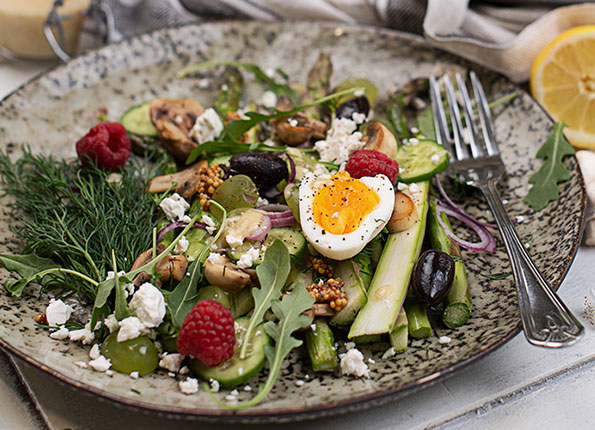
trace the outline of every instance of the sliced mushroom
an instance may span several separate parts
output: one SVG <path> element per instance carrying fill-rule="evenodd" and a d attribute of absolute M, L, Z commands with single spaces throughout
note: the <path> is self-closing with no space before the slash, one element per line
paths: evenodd
<path fill-rule="evenodd" d="M 152 260 L 153 251 L 152 248 L 140 254 L 134 262 L 129 271 L 133 271 L 138 269 L 148 263 Z M 132 283 L 135 287 L 138 287 L 146 282 L 150 281 L 151 276 L 145 272 L 140 272 L 134 279 Z M 165 250 L 165 246 L 159 244 L 156 248 L 156 255 L 161 254 Z"/>
<path fill-rule="evenodd" d="M 362 149 L 375 150 L 383 153 L 393 160 L 396 159 L 397 151 L 397 143 L 395 138 L 388 128 L 379 122 L 375 122 L 366 127 L 366 136 L 363 138 L 367 141 Z"/>
<path fill-rule="evenodd" d="M 146 190 L 149 193 L 161 193 L 171 189 L 186 199 L 187 199 L 196 193 L 196 189 L 200 179 L 199 170 L 208 165 L 207 161 L 202 161 L 194 164 L 188 168 L 177 173 L 155 177 L 150 180 Z"/>
<path fill-rule="evenodd" d="M 198 144 L 191 139 L 191 132 L 197 117 L 203 113 L 203 108 L 197 101 L 190 99 L 173 100 L 167 99 L 156 99 L 151 102 L 150 109 L 151 119 L 158 131 L 163 144 L 168 152 L 178 161 L 184 162 L 190 153 Z"/>
<path fill-rule="evenodd" d="M 188 261 L 184 255 L 173 255 L 169 254 L 160 260 L 156 265 L 156 272 L 160 275 L 159 282 L 162 283 L 167 282 L 171 277 L 178 282 L 185 278 L 188 266 Z"/>
<path fill-rule="evenodd" d="M 312 308 L 308 310 L 303 312 L 304 315 L 311 317 L 327 317 L 336 315 L 337 312 L 331 308 L 329 304 L 323 303 L 314 303 Z"/>
<path fill-rule="evenodd" d="M 320 139 L 324 139 L 328 128 L 326 123 L 311 118 L 299 113 L 282 119 L 275 123 L 275 129 L 281 140 L 285 143 L 291 146 L 297 146 L 313 138 Z"/>
<path fill-rule="evenodd" d="M 239 268 L 226 257 L 223 257 L 217 260 L 213 260 L 207 259 L 204 265 L 204 271 L 205 277 L 209 283 L 222 289 L 228 292 L 235 292 L 240 290 L 250 284 L 251 280 L 250 275 Z"/>
<path fill-rule="evenodd" d="M 392 215 L 386 226 L 389 232 L 393 233 L 403 231 L 409 229 L 418 221 L 419 217 L 415 204 L 411 198 L 411 197 L 406 194 L 400 192 L 396 192 L 394 206 Z"/>

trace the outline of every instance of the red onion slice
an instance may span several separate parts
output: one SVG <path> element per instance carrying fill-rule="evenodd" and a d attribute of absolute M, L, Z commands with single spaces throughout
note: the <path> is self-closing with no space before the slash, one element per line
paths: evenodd
<path fill-rule="evenodd" d="M 472 218 L 468 216 L 441 204 L 441 202 L 437 200 L 436 211 L 436 215 L 440 224 L 448 237 L 459 245 L 467 249 L 477 251 L 486 251 L 492 253 L 495 251 L 496 243 L 494 238 L 487 229 Z M 459 238 L 447 225 L 441 217 L 442 212 L 459 220 L 474 230 L 480 238 L 480 242 L 474 243 Z"/>
<path fill-rule="evenodd" d="M 170 224 L 166 226 L 161 230 L 158 233 L 157 238 L 157 242 L 160 242 L 163 238 L 168 232 L 178 228 L 183 228 L 187 226 L 187 223 L 186 223 L 182 221 L 178 221 Z M 194 226 L 204 229 L 206 229 L 207 226 L 203 223 L 199 222 L 194 222 Z"/>
<path fill-rule="evenodd" d="M 263 219 L 260 224 L 251 234 L 246 236 L 246 239 L 250 240 L 255 241 L 265 238 L 272 226 L 272 222 L 270 218 L 263 214 L 261 218 Z"/>
<path fill-rule="evenodd" d="M 297 222 L 295 218 L 292 213 L 287 217 L 271 219 L 272 228 L 273 227 L 284 227 L 291 226 Z"/>
<path fill-rule="evenodd" d="M 256 209 L 262 210 L 268 212 L 284 212 L 290 210 L 290 206 L 283 204 L 265 204 L 267 205 L 262 205 L 257 207 Z"/>
<path fill-rule="evenodd" d="M 284 153 L 289 163 L 290 169 L 289 177 L 288 179 L 288 183 L 292 183 L 295 181 L 296 173 L 296 167 L 295 163 L 293 159 L 288 153 Z"/>

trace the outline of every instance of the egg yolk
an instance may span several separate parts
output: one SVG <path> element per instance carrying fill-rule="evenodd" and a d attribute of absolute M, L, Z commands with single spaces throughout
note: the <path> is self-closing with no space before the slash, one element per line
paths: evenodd
<path fill-rule="evenodd" d="M 331 177 L 329 182 L 322 184 L 316 193 L 313 202 L 313 213 L 314 221 L 326 231 L 332 234 L 346 234 L 357 230 L 364 218 L 377 207 L 380 201 L 378 194 L 358 179 L 352 178 L 348 172 L 341 171 Z"/>

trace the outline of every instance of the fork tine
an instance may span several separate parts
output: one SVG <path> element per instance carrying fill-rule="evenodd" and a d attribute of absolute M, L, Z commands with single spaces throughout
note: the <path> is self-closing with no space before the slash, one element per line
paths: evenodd
<path fill-rule="evenodd" d="M 435 76 L 430 76 L 429 80 L 430 86 L 430 95 L 433 114 L 433 119 L 436 138 L 437 143 L 443 146 L 453 155 L 452 147 L 449 136 L 447 135 L 448 125 L 438 83 Z"/>
<path fill-rule="evenodd" d="M 456 73 L 456 79 L 463 102 L 465 113 L 465 123 L 469 132 L 469 144 L 473 157 L 477 158 L 486 154 L 482 147 L 480 142 L 476 123 L 473 116 L 473 106 L 468 92 L 466 83 L 463 77 L 460 73 Z"/>
<path fill-rule="evenodd" d="M 499 151 L 496 140 L 489 106 L 483 87 L 475 72 L 471 70 L 470 74 L 473 90 L 476 101 L 478 113 L 482 129 L 484 140 L 488 155 L 492 156 L 499 154 Z"/>
<path fill-rule="evenodd" d="M 463 129 L 460 111 L 457 102 L 453 86 L 448 75 L 445 75 L 444 79 L 446 88 L 447 96 L 451 113 L 451 119 L 456 157 L 459 160 L 464 160 L 469 158 L 469 152 L 463 140 Z"/>

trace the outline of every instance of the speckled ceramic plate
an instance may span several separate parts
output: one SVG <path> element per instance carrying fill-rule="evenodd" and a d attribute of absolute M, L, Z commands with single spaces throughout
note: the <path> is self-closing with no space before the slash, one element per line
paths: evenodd
<path fill-rule="evenodd" d="M 373 81 L 383 94 L 414 78 L 471 66 L 463 61 L 430 48 L 417 38 L 381 29 L 306 23 L 259 23 L 243 22 L 190 26 L 143 35 L 88 54 L 29 83 L 4 100 L 0 106 L 0 144 L 16 153 L 20 144 L 28 144 L 36 151 L 67 157 L 74 155 L 74 142 L 95 123 L 98 108 L 107 108 L 109 118 L 116 119 L 130 106 L 156 97 L 192 97 L 209 107 L 215 100 L 218 77 L 216 70 L 206 73 L 199 79 L 175 79 L 176 71 L 187 65 L 208 60 L 239 60 L 256 63 L 266 69 L 281 67 L 297 82 L 303 82 L 308 69 L 322 50 L 330 54 L 334 65 L 333 84 L 349 77 L 365 77 Z M 366 358 L 374 359 L 369 379 L 313 374 L 302 351 L 295 352 L 284 368 L 283 374 L 266 400 L 253 409 L 237 412 L 219 409 L 204 392 L 189 396 L 179 393 L 176 380 L 163 371 L 135 380 L 119 373 L 111 377 L 75 366 L 76 360 L 88 360 L 88 349 L 70 342 L 51 340 L 46 331 L 34 327 L 34 316 L 44 311 L 50 297 L 43 292 L 31 293 L 18 300 L 9 297 L 3 290 L 0 294 L 0 344 L 11 352 L 69 384 L 125 405 L 184 416 L 232 422 L 256 422 L 301 419 L 347 412 L 387 402 L 403 391 L 433 381 L 488 353 L 520 332 L 517 299 L 511 279 L 489 280 L 481 275 L 510 272 L 502 242 L 494 254 L 465 254 L 473 292 L 474 310 L 468 325 L 456 330 L 438 328 L 430 339 L 413 341 L 405 354 L 382 360 L 382 355 L 389 346 L 385 343 L 361 348 Z M 514 90 L 519 93 L 512 103 L 496 110 L 496 130 L 509 179 L 500 187 L 511 216 L 524 216 L 517 229 L 544 276 L 554 287 L 559 286 L 570 265 L 580 239 L 585 201 L 584 187 L 575 158 L 565 161 L 572 177 L 560 187 L 560 199 L 538 214 L 521 202 L 528 189 L 527 179 L 540 164 L 533 156 L 551 130 L 551 120 L 527 94 L 502 78 L 478 69 L 492 100 Z M 2 202 L 0 210 L 0 253 L 19 253 L 19 245 L 7 228 L 14 221 Z M 466 208 L 481 218 L 486 218 L 487 206 L 479 196 L 470 196 Z M 438 337 L 445 335 L 453 340 L 447 344 L 439 344 Z M 240 401 L 253 395 L 240 389 Z M 9 276 L 5 269 L 0 269 L 2 281 Z M 251 387 L 258 387 L 259 378 L 249 381 Z"/>

